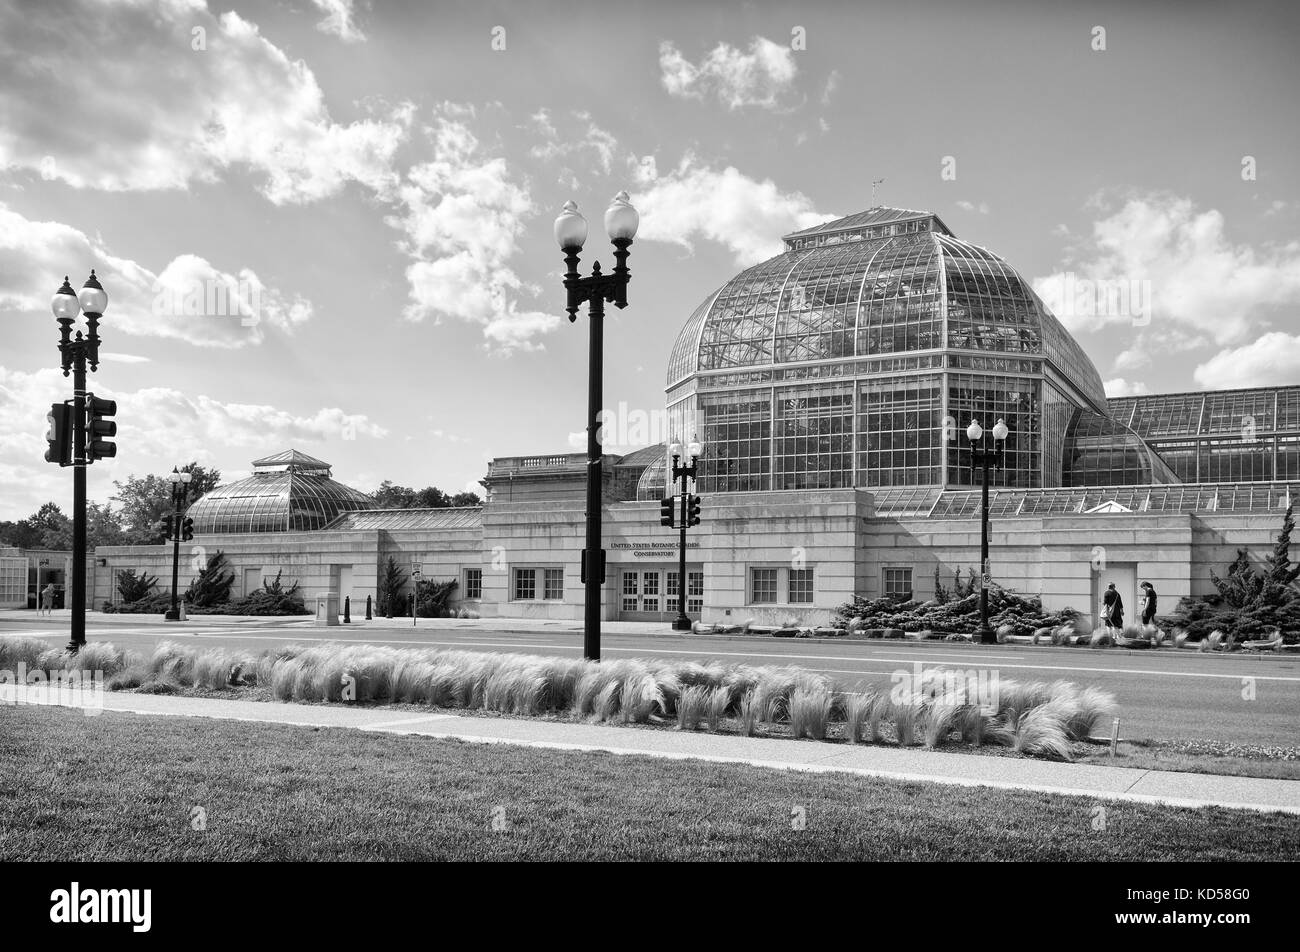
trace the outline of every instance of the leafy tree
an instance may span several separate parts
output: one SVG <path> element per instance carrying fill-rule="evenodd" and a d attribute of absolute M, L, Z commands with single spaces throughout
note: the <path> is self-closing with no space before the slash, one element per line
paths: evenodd
<path fill-rule="evenodd" d="M 167 518 L 173 510 L 171 482 L 164 476 L 151 474 L 143 477 L 131 476 L 125 481 L 115 481 L 116 494 L 113 498 L 119 502 L 125 544 L 158 544 L 164 541 Z M 219 484 L 221 477 L 219 470 L 206 468 L 193 461 L 179 468 L 182 472 L 192 473 L 188 501 L 192 504 Z"/>
<path fill-rule="evenodd" d="M 386 479 L 372 495 L 379 508 L 392 509 L 423 508 L 443 508 L 482 505 L 482 499 L 473 492 L 462 492 L 451 495 L 433 486 L 418 490 L 396 484 Z"/>
<path fill-rule="evenodd" d="M 192 581 L 184 596 L 187 606 L 200 607 L 209 607 L 229 601 L 231 591 L 235 578 L 233 571 L 227 572 L 229 562 L 219 549 L 215 554 L 209 557 L 205 566 Z"/>
<path fill-rule="evenodd" d="M 379 613 L 387 614 L 390 608 L 395 616 L 405 614 L 404 598 L 400 597 L 409 577 L 403 572 L 393 556 L 389 556 L 386 563 L 384 573 L 379 586 Z"/>
<path fill-rule="evenodd" d="M 418 617 L 447 617 L 449 613 L 448 606 L 452 595 L 458 586 L 458 582 L 454 579 L 443 580 L 423 579 L 416 584 L 416 612 Z"/>
<path fill-rule="evenodd" d="M 73 527 L 71 518 L 65 515 L 60 506 L 53 502 L 44 503 L 31 517 L 15 522 L 0 522 L 0 544 L 36 549 L 71 550 L 73 541 Z M 124 543 L 119 515 L 107 504 L 87 503 L 87 542 L 90 549 L 98 545 L 113 545 Z"/>
<path fill-rule="evenodd" d="M 134 569 L 126 569 L 118 572 L 116 588 L 124 603 L 130 604 L 145 598 L 157 584 L 158 576 L 149 576 L 147 572 L 141 572 L 138 576 Z"/>

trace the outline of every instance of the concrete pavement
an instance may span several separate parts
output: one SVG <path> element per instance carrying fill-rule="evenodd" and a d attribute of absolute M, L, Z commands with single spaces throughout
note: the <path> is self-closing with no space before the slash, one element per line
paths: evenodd
<path fill-rule="evenodd" d="M 530 719 L 463 716 L 437 711 L 332 705 L 309 705 L 116 693 L 98 695 L 108 716 L 127 714 L 203 717 L 349 729 L 557 749 L 605 751 L 618 754 L 737 763 L 810 772 L 834 772 L 965 786 L 1031 790 L 1093 799 L 1156 803 L 1186 807 L 1212 807 L 1300 813 L 1300 782 L 1050 762 L 1030 759 L 892 747 L 756 738 L 639 727 L 621 727 Z M 0 684 L 0 703 L 50 703 L 50 696 L 39 689 Z"/>

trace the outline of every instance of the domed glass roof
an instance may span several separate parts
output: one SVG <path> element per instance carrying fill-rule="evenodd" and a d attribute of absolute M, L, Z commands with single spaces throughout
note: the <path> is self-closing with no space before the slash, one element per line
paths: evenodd
<path fill-rule="evenodd" d="M 880 207 L 785 236 L 786 251 L 737 275 L 701 303 L 684 326 L 674 346 L 667 381 L 670 388 L 697 372 L 801 362 L 856 358 L 935 349 L 957 349 L 1011 355 L 1041 355 L 1101 410 L 1105 407 L 1104 388 L 1095 366 L 1018 272 L 997 255 L 954 236 L 937 216 L 923 211 Z"/>
<path fill-rule="evenodd" d="M 996 254 L 958 237 L 932 212 L 878 207 L 785 236 L 785 251 L 740 273 L 706 298 L 692 313 L 674 344 L 667 377 L 667 426 L 672 439 L 700 438 L 707 447 L 698 484 L 705 493 L 911 486 L 970 486 L 977 479 L 965 425 L 977 418 L 988 432 L 1000 418 L 1009 428 L 1004 463 L 991 475 L 994 485 L 1032 488 L 1127 478 L 1154 483 L 1170 478 L 1168 467 L 1128 429 L 1109 420 L 1103 384 L 1094 364 L 1016 270 Z"/>
<path fill-rule="evenodd" d="M 293 449 L 253 461 L 254 473 L 247 478 L 216 488 L 195 502 L 188 510 L 195 533 L 242 533 L 314 530 L 323 528 L 343 512 L 376 509 L 373 498 L 333 480 L 327 463 Z"/>

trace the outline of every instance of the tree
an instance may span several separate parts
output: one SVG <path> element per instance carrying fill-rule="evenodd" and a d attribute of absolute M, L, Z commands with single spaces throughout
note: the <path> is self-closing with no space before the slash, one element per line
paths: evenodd
<path fill-rule="evenodd" d="M 433 486 L 418 490 L 396 484 L 386 479 L 372 495 L 378 507 L 384 509 L 433 508 L 475 506 L 482 505 L 482 499 L 475 493 L 466 491 L 450 495 Z"/>
<path fill-rule="evenodd" d="M 40 507 L 36 513 L 24 520 L 0 523 L 0 544 L 32 549 L 71 550 L 73 541 L 73 522 L 55 502 L 48 502 Z M 120 544 L 124 541 L 119 515 L 107 504 L 87 503 L 87 544 L 91 551 L 95 546 Z"/>
<path fill-rule="evenodd" d="M 184 596 L 187 605 L 195 607 L 207 607 L 228 602 L 235 578 L 233 571 L 227 573 L 228 561 L 222 552 L 219 550 L 208 558 L 206 565 L 192 580 Z"/>
<path fill-rule="evenodd" d="M 124 603 L 133 603 L 147 596 L 156 585 L 158 581 L 158 576 L 149 576 L 147 572 L 142 572 L 138 576 L 134 569 L 125 569 L 118 572 L 116 588 Z"/>
<path fill-rule="evenodd" d="M 151 474 L 143 477 L 131 476 L 124 482 L 115 480 L 116 494 L 113 498 L 119 502 L 124 543 L 144 545 L 158 544 L 164 541 L 167 519 L 173 510 L 171 482 L 166 477 Z M 192 474 L 188 499 L 191 504 L 220 484 L 221 475 L 218 470 L 206 468 L 193 461 L 179 469 Z"/>
<path fill-rule="evenodd" d="M 391 609 L 394 615 L 404 615 L 404 609 L 401 593 L 406 584 L 408 577 L 402 570 L 393 556 L 389 556 L 386 563 L 384 573 L 379 586 L 379 611 L 386 614 Z"/>

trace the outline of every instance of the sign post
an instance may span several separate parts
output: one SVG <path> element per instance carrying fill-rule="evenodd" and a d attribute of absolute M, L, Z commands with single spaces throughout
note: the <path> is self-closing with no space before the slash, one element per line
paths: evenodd
<path fill-rule="evenodd" d="M 418 615 L 418 588 L 419 584 L 422 579 L 422 570 L 419 563 L 412 563 L 411 577 L 413 585 L 413 589 L 411 605 L 412 621 L 413 627 L 416 627 L 416 622 Z"/>

